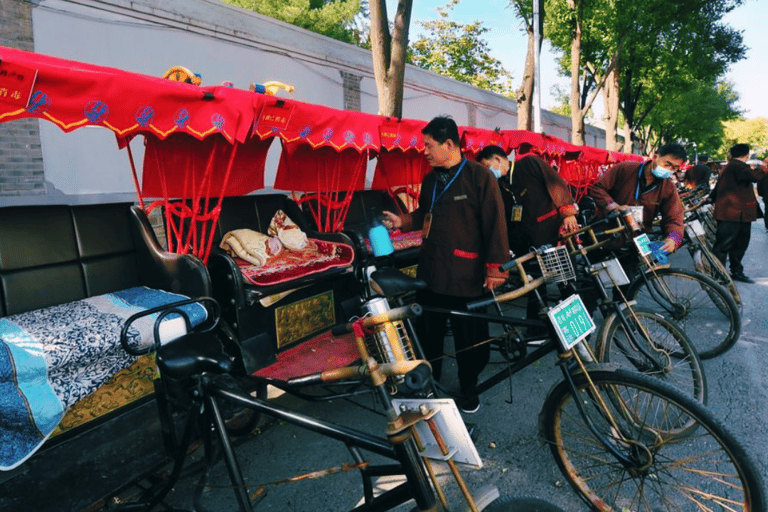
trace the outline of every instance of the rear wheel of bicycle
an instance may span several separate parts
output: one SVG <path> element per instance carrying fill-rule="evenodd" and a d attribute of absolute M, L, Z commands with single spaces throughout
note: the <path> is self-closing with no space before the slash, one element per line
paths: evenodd
<path fill-rule="evenodd" d="M 694 270 L 710 277 L 720 284 L 730 293 L 737 305 L 741 313 L 743 305 L 738 289 L 730 275 L 730 274 L 717 257 L 705 246 L 694 251 L 692 257 L 694 261 Z"/>
<path fill-rule="evenodd" d="M 603 323 L 596 337 L 595 352 L 598 361 L 617 364 L 663 380 L 701 403 L 706 403 L 707 397 L 706 379 L 701 361 L 691 342 L 682 329 L 662 316 L 651 311 L 635 308 L 623 311 L 627 322 L 626 327 L 617 313 L 611 314 Z"/>
<path fill-rule="evenodd" d="M 520 496 L 504 496 L 496 499 L 481 511 L 485 512 L 564 512 L 562 508 L 556 506 L 548 502 L 537 498 Z"/>
<path fill-rule="evenodd" d="M 619 369 L 589 369 L 590 384 L 584 374 L 573 375 L 577 396 L 565 380 L 552 389 L 543 406 L 540 420 L 545 438 L 559 467 L 575 491 L 596 510 L 611 511 L 657 512 L 690 510 L 711 511 L 763 511 L 766 505 L 762 479 L 745 451 L 706 407 L 660 381 L 638 373 Z M 692 424 L 685 435 L 671 434 L 679 423 Z"/>
<path fill-rule="evenodd" d="M 639 276 L 633 281 L 627 294 L 628 298 L 636 300 L 638 307 L 656 312 L 670 319 L 679 325 L 693 342 L 700 357 L 706 359 L 722 354 L 733 346 L 738 339 L 741 329 L 741 318 L 738 307 L 729 293 L 720 285 L 712 279 L 700 273 L 681 268 L 660 268 L 648 272 L 645 277 Z"/>

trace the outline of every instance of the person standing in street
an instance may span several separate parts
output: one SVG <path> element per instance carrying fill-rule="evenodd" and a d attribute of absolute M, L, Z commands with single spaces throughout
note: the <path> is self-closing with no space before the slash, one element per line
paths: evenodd
<path fill-rule="evenodd" d="M 409 214 L 399 215 L 385 211 L 387 228 L 399 228 L 404 231 L 421 230 L 422 239 L 417 276 L 427 281 L 427 289 L 417 292 L 416 302 L 424 306 L 456 310 L 467 310 L 467 303 L 504 283 L 509 273 L 499 271 L 499 265 L 510 260 L 502 199 L 497 183 L 488 169 L 461 156 L 458 126 L 450 117 L 435 117 L 423 129 L 426 158 L 433 169 L 423 178 L 418 208 Z M 458 406 L 465 413 L 477 412 L 480 404 L 476 388 L 479 375 L 486 365 L 490 355 L 489 334 L 487 322 L 453 315 L 450 319 L 457 358 L 459 384 L 463 397 Z M 426 311 L 416 320 L 416 332 L 426 356 L 432 365 L 433 375 L 436 381 L 440 379 L 449 315 Z"/>
<path fill-rule="evenodd" d="M 729 261 L 731 276 L 733 280 L 752 284 L 753 280 L 744 274 L 742 260 L 749 245 L 751 234 L 751 224 L 758 216 L 758 207 L 754 186 L 768 171 L 768 159 L 755 169 L 746 163 L 749 157 L 750 147 L 746 144 L 736 144 L 729 149 L 730 160 L 721 173 L 714 190 L 714 217 L 717 222 L 716 238 L 712 251 L 724 265 Z"/>
<path fill-rule="evenodd" d="M 532 154 L 523 157 L 516 161 L 510 161 L 502 148 L 494 144 L 481 149 L 476 158 L 479 163 L 489 168 L 498 181 L 504 205 L 510 249 L 518 257 L 528 253 L 533 248 L 538 248 L 547 244 L 556 245 L 559 237 L 577 230 L 579 226 L 575 216 L 579 211 L 567 184 L 556 171 L 539 157 Z M 538 320 L 540 305 L 533 291 L 528 297 L 526 318 Z M 546 328 L 540 332 L 529 328 L 527 336 L 547 335 Z M 539 292 L 546 302 L 546 287 L 540 287 Z"/>

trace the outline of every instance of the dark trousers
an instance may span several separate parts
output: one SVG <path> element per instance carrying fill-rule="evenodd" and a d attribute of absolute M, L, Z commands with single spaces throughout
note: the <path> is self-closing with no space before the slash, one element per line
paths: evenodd
<path fill-rule="evenodd" d="M 743 273 L 742 259 L 749 245 L 751 234 L 751 222 L 727 221 L 717 221 L 716 240 L 712 250 L 716 257 L 725 265 L 727 260 L 730 259 L 730 271 L 734 274 Z"/>
<path fill-rule="evenodd" d="M 478 377 L 488 362 L 490 355 L 490 344 L 486 343 L 473 348 L 469 348 L 489 338 L 488 323 L 472 318 L 425 311 L 416 321 L 416 332 L 426 358 L 431 364 L 435 380 L 440 380 L 444 350 L 444 342 L 450 317 L 456 353 L 459 383 L 462 393 L 473 394 L 478 381 Z M 468 310 L 466 304 L 472 299 L 445 295 L 425 290 L 417 292 L 416 301 L 421 306 L 464 311 Z"/>

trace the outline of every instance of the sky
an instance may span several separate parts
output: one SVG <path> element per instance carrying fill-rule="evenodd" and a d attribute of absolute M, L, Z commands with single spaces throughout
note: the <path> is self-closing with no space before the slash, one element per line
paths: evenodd
<path fill-rule="evenodd" d="M 745 0 L 743 5 L 728 15 L 724 21 L 735 29 L 743 32 L 745 45 L 748 49 L 745 59 L 733 65 L 726 78 L 732 82 L 739 96 L 738 108 L 742 111 L 745 118 L 768 117 L 768 30 L 766 26 L 768 19 L 768 0 Z M 527 37 L 519 20 L 508 6 L 508 0 L 461 0 L 451 13 L 450 18 L 459 23 L 468 23 L 478 20 L 483 21 L 486 28 L 490 29 L 486 35 L 491 51 L 491 55 L 500 61 L 505 68 L 513 74 L 513 84 L 515 88 L 519 87 L 524 66 L 527 43 Z M 557 55 L 545 40 L 541 54 L 542 108 L 550 109 L 558 104 L 552 89 L 557 85 L 564 91 L 570 91 L 570 78 L 558 77 L 556 69 Z M 410 36 L 411 41 L 418 37 L 420 29 L 416 22 L 438 19 L 437 8 L 446 5 L 449 0 L 414 0 Z M 395 12 L 397 0 L 387 0 L 388 15 L 391 19 Z M 596 112 L 602 109 L 602 99 L 595 101 Z"/>

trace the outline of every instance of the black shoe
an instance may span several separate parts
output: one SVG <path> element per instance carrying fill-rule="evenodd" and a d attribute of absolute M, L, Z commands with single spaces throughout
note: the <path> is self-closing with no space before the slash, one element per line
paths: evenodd
<path fill-rule="evenodd" d="M 480 407 L 479 395 L 471 395 L 460 403 L 459 407 L 460 411 L 466 414 L 472 414 L 478 411 Z"/>
<path fill-rule="evenodd" d="M 754 284 L 756 282 L 747 276 L 742 272 L 739 273 L 731 273 L 731 278 L 735 281 L 737 281 L 750 284 Z"/>

